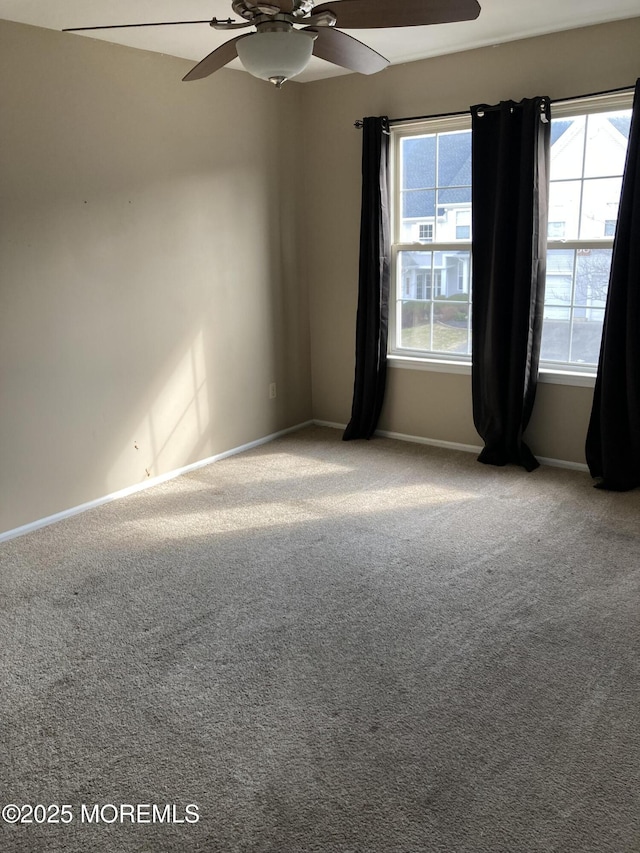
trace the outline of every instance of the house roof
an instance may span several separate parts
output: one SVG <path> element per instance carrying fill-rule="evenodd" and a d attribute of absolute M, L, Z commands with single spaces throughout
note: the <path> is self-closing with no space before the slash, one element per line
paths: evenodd
<path fill-rule="evenodd" d="M 403 140 L 403 188 L 413 191 L 405 194 L 404 205 L 404 217 L 434 217 L 436 213 L 436 200 L 439 205 L 463 204 L 471 202 L 471 139 L 470 131 L 441 134 L 438 148 L 435 135 L 412 137 Z M 435 189 L 436 183 L 440 184 L 437 201 Z"/>
<path fill-rule="evenodd" d="M 402 184 L 404 191 L 403 218 L 434 218 L 437 213 L 436 207 L 471 203 L 471 179 L 472 159 L 470 130 L 441 134 L 439 148 L 434 134 L 404 138 L 402 145 Z M 551 121 L 551 149 L 573 126 L 572 118 L 562 118 Z M 628 139 L 631 117 L 616 115 L 608 119 L 611 127 Z M 436 197 L 435 184 L 441 185 Z"/>

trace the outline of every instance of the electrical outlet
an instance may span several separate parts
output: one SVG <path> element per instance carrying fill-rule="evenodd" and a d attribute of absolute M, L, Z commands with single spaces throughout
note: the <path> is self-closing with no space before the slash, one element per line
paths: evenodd
<path fill-rule="evenodd" d="M 269 399 L 275 399 L 277 395 L 276 383 L 274 382 L 269 384 Z"/>

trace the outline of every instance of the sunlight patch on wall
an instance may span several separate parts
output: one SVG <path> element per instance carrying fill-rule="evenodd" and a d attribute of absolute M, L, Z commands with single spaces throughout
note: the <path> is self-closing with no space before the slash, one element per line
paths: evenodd
<path fill-rule="evenodd" d="M 207 384 L 204 336 L 201 330 L 163 382 L 160 389 L 156 392 L 137 425 L 131 432 L 120 455 L 109 472 L 108 486 L 111 490 L 119 488 L 123 480 L 131 481 L 131 468 L 135 471 L 135 480 L 140 481 L 181 467 L 210 453 L 209 425 L 211 419 Z"/>

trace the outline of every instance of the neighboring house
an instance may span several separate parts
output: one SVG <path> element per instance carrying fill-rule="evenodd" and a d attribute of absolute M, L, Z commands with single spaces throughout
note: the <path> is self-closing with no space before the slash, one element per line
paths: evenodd
<path fill-rule="evenodd" d="M 605 306 L 611 250 L 595 248 L 557 248 L 557 241 L 596 240 L 614 235 L 621 185 L 620 175 L 623 169 L 631 119 L 596 114 L 589 117 L 589 146 L 585 146 L 584 121 L 572 118 L 553 120 L 550 152 L 552 181 L 550 194 L 548 238 L 554 248 L 549 251 L 547 262 L 547 302 L 552 303 L 544 316 L 551 317 L 554 311 L 561 317 L 565 304 L 570 304 L 575 271 L 577 309 L 575 315 L 589 320 L 592 309 L 600 310 Z M 402 163 L 402 204 L 401 243 L 424 244 L 424 251 L 410 251 L 402 253 L 402 299 L 418 301 L 449 298 L 468 293 L 470 284 L 470 256 L 468 246 L 471 236 L 471 133 L 467 130 L 440 135 L 440 150 L 436 150 L 436 136 L 418 136 L 403 140 Z"/>
<path fill-rule="evenodd" d="M 427 300 L 452 297 L 457 294 L 466 294 L 468 291 L 470 259 L 468 253 L 458 253 L 454 251 L 434 251 L 432 259 L 430 254 L 426 256 L 424 252 L 409 252 L 402 255 L 402 299 Z"/>
<path fill-rule="evenodd" d="M 589 117 L 588 147 L 585 143 L 584 121 L 575 118 L 552 122 L 551 172 L 552 180 L 550 192 L 548 237 L 551 246 L 547 259 L 546 300 L 546 317 L 564 319 L 565 306 L 571 303 L 573 282 L 575 276 L 574 319 L 600 320 L 606 301 L 611 254 L 611 248 L 598 248 L 597 244 L 574 249 L 558 247 L 558 243 L 576 241 L 594 241 L 614 237 L 621 187 L 621 175 L 623 171 L 630 125 L 630 119 L 594 114 Z"/>
<path fill-rule="evenodd" d="M 470 255 L 464 244 L 471 239 L 471 137 L 469 131 L 450 133 L 440 137 L 438 151 L 435 135 L 419 136 L 403 140 L 403 200 L 402 241 L 408 243 L 461 244 L 461 252 L 453 246 L 445 251 L 438 249 L 432 253 L 408 252 L 402 256 L 402 295 L 404 299 L 427 300 L 452 297 L 468 293 L 470 277 Z"/>

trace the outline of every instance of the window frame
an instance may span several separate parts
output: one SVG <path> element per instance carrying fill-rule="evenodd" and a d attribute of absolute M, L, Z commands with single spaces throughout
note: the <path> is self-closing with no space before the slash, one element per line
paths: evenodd
<path fill-rule="evenodd" d="M 555 102 L 553 103 L 551 120 L 573 118 L 585 115 L 589 116 L 604 113 L 631 109 L 633 102 L 633 92 L 629 91 Z M 612 250 L 614 241 L 615 235 L 580 239 L 558 238 L 547 237 L 547 255 L 553 250 L 568 250 L 576 252 L 576 263 L 578 250 Z M 591 379 L 594 383 L 597 372 L 597 364 L 581 364 L 577 362 L 567 362 L 546 360 L 540 357 L 539 375 L 548 374 L 552 376 L 581 376 Z M 573 324 L 572 320 L 576 306 L 573 299 L 565 306 L 569 311 L 570 339 L 573 335 Z M 578 179 L 581 183 L 580 194 L 584 192 L 584 174 Z M 572 292 L 574 283 L 572 278 Z M 587 181 L 593 179 L 586 177 Z"/>
<path fill-rule="evenodd" d="M 463 113 L 458 115 L 423 120 L 395 123 L 390 128 L 390 153 L 391 239 L 391 292 L 389 302 L 389 330 L 388 359 L 391 366 L 408 366 L 428 369 L 436 364 L 440 370 L 444 366 L 462 367 L 464 373 L 470 366 L 470 354 L 441 353 L 398 346 L 400 317 L 397 304 L 403 300 L 402 269 L 399 259 L 401 252 L 427 252 L 433 255 L 437 252 L 468 252 L 470 270 L 472 239 L 441 242 L 434 236 L 428 241 L 405 243 L 400 241 L 402 201 L 401 161 L 399 147 L 403 138 L 459 131 L 471 130 L 471 113 Z M 432 302 L 436 302 L 438 298 L 435 294 L 436 269 L 432 266 Z M 471 311 L 471 299 L 466 303 Z"/>
<path fill-rule="evenodd" d="M 432 223 L 418 223 L 419 235 L 419 243 L 433 243 L 433 235 L 434 231 Z M 429 229 L 428 236 L 421 236 L 422 229 Z"/>
<path fill-rule="evenodd" d="M 391 237 L 391 292 L 389 302 L 389 329 L 388 360 L 390 367 L 465 374 L 471 374 L 471 354 L 441 353 L 398 346 L 399 330 L 398 302 L 404 297 L 400 271 L 399 256 L 401 251 L 468 251 L 471 265 L 472 240 L 441 244 L 436 240 L 417 243 L 403 243 L 399 242 L 401 215 L 401 184 L 399 146 L 403 138 L 457 130 L 471 130 L 471 113 L 463 113 L 453 116 L 394 123 L 390 129 L 390 149 Z M 633 104 L 633 89 L 609 94 L 553 102 L 552 119 L 631 109 Z M 538 376 L 540 382 L 593 387 L 598 366 L 566 362 L 540 361 Z M 583 248 L 601 249 L 613 247 L 613 235 L 587 240 L 547 239 L 547 250 Z M 470 282 L 469 305 L 472 311 L 472 282 Z"/>

